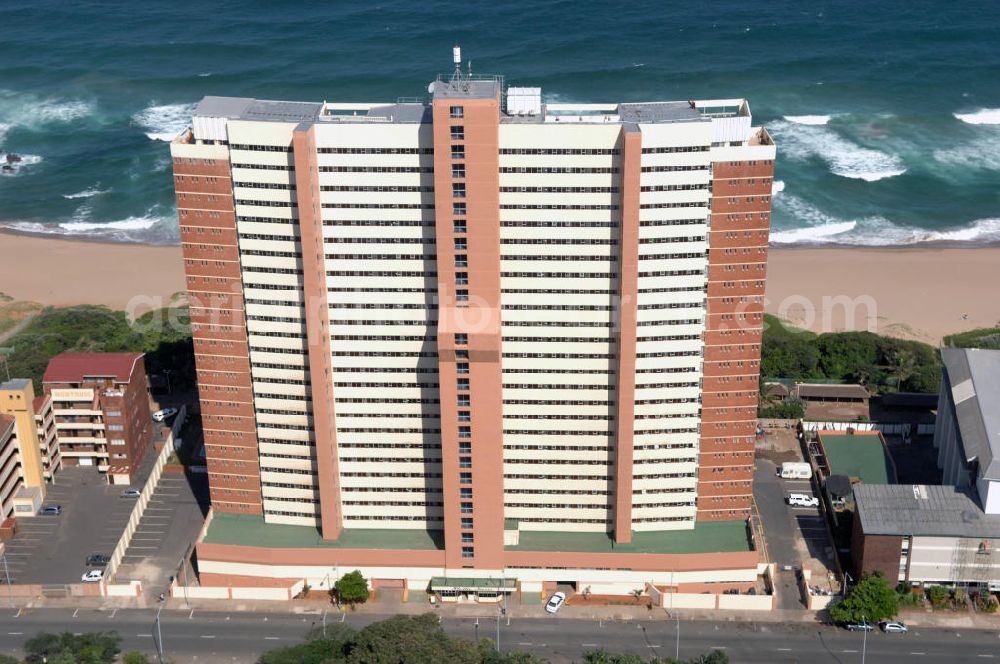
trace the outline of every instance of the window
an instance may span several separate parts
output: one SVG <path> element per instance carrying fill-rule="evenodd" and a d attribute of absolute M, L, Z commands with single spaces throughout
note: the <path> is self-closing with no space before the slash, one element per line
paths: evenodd
<path fill-rule="evenodd" d="M 455 350 L 456 359 L 463 360 L 469 359 L 469 350 Z"/>
<path fill-rule="evenodd" d="M 474 548 L 470 547 L 462 546 L 462 558 L 474 558 Z"/>
<path fill-rule="evenodd" d="M 461 533 L 461 541 L 464 543 L 470 543 L 474 542 L 472 533 Z M 471 504 L 468 504 L 470 509 L 471 512 Z M 464 510 L 464 506 L 467 504 L 463 504 L 463 512 Z"/>
<path fill-rule="evenodd" d="M 470 502 L 462 502 L 461 505 L 460 512 L 464 514 L 473 514 L 473 504 Z M 470 536 L 471 539 L 471 533 Z"/>
<path fill-rule="evenodd" d="M 461 159 L 465 159 L 464 145 L 460 144 L 456 145 L 451 145 L 451 156 L 453 160 Z"/>
<path fill-rule="evenodd" d="M 464 106 L 449 106 L 449 114 L 450 118 L 464 118 Z"/>
<path fill-rule="evenodd" d="M 467 246 L 467 238 L 454 238 L 454 249 L 457 251 L 466 251 L 468 247 Z"/>
<path fill-rule="evenodd" d="M 459 438 L 471 438 L 471 426 L 458 426 L 458 434 Z"/>
<path fill-rule="evenodd" d="M 456 294 L 456 302 L 469 302 L 469 293 L 468 289 L 457 289 Z"/>
<path fill-rule="evenodd" d="M 459 362 L 456 366 L 456 370 L 458 374 L 469 374 L 469 362 Z"/>
<path fill-rule="evenodd" d="M 106 416 L 111 417 L 117 417 L 121 416 L 121 411 L 106 411 Z"/>
<path fill-rule="evenodd" d="M 467 407 L 471 406 L 471 397 L 468 395 L 457 395 L 457 405 L 460 407 Z"/>
<path fill-rule="evenodd" d="M 472 499 L 473 495 L 473 490 L 470 488 L 460 488 L 460 497 L 463 499 Z"/>
<path fill-rule="evenodd" d="M 459 220 L 454 222 L 453 233 L 467 233 L 468 229 L 467 230 L 467 225 L 465 220 Z"/>
<path fill-rule="evenodd" d="M 468 272 L 456 272 L 456 285 L 468 285 Z"/>
<path fill-rule="evenodd" d="M 468 345 L 468 337 L 467 333 L 455 333 L 455 343 L 458 345 Z"/>
<path fill-rule="evenodd" d="M 463 216 L 467 214 L 467 209 L 465 203 L 453 203 L 453 214 L 456 216 Z M 464 194 L 464 186 L 463 188 L 463 196 Z"/>
<path fill-rule="evenodd" d="M 472 484 L 472 472 L 460 472 L 460 484 Z M 471 519 L 469 526 L 462 526 L 465 527 L 471 527 Z"/>
<path fill-rule="evenodd" d="M 122 438 L 113 438 L 109 441 L 111 445 L 116 446 L 125 445 L 126 441 Z"/>
<path fill-rule="evenodd" d="M 452 178 L 466 178 L 465 164 L 452 164 Z"/>
<path fill-rule="evenodd" d="M 466 391 L 470 389 L 469 380 L 468 378 L 457 378 L 457 389 Z"/>
<path fill-rule="evenodd" d="M 452 125 L 450 129 L 451 140 L 464 140 L 464 126 L 460 125 Z"/>
<path fill-rule="evenodd" d="M 455 254 L 455 267 L 465 268 L 468 267 L 468 258 L 466 254 Z"/>
<path fill-rule="evenodd" d="M 121 453 L 116 453 L 112 454 L 112 459 L 125 459 L 127 458 L 127 454 Z"/>
<path fill-rule="evenodd" d="M 123 425 L 112 424 L 107 426 L 108 430 L 113 431 L 123 431 L 124 429 Z"/>
<path fill-rule="evenodd" d="M 467 441 L 459 441 L 459 450 L 460 454 L 471 454 L 471 442 Z"/>
<path fill-rule="evenodd" d="M 471 422 L 471 411 L 458 411 L 458 421 L 463 422 Z"/>
<path fill-rule="evenodd" d="M 471 457 L 460 457 L 459 464 L 460 468 L 472 468 L 472 462 Z"/>
<path fill-rule="evenodd" d="M 473 529 L 473 519 L 470 517 L 461 517 L 461 529 Z"/>
<path fill-rule="evenodd" d="M 452 189 L 452 193 L 454 198 L 465 198 L 466 194 L 465 183 L 453 183 Z"/>

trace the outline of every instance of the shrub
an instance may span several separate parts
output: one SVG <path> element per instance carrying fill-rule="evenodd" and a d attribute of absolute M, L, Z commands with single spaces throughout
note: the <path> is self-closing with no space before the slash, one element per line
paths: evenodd
<path fill-rule="evenodd" d="M 930 586 L 927 590 L 927 595 L 934 609 L 939 609 L 944 607 L 948 602 L 950 594 L 947 588 L 940 586 Z"/>

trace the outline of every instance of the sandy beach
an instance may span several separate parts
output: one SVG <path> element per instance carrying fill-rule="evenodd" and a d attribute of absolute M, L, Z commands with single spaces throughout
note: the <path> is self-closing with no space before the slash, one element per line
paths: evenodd
<path fill-rule="evenodd" d="M 1000 299 L 995 292 L 1000 280 L 1000 247 L 968 248 L 861 249 L 857 248 L 772 248 L 769 259 L 766 311 L 818 332 L 854 329 L 938 343 L 944 334 L 996 325 L 1000 319 Z M 168 303 L 174 294 L 185 289 L 180 247 L 105 243 L 4 234 L 0 236 L 0 291 L 14 298 L 49 305 L 102 304 L 119 309 L 136 308 L 136 314 Z"/>
<path fill-rule="evenodd" d="M 63 306 L 82 304 L 98 304 L 139 314 L 168 305 L 173 295 L 186 289 L 180 247 L 116 243 L 104 243 L 7 234 L 0 234 L 0 292 L 19 300 L 38 302 L 44 305 Z"/>

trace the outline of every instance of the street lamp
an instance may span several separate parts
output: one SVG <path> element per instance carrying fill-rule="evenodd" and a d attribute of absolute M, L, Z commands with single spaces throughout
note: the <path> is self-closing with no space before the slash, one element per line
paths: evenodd
<path fill-rule="evenodd" d="M 163 664 L 163 651 L 161 625 L 160 618 L 160 614 L 165 603 L 165 596 L 161 592 L 159 599 L 159 604 L 154 621 L 156 629 L 156 633 L 155 642 L 159 664 Z"/>
<path fill-rule="evenodd" d="M 680 623 L 679 622 L 679 614 L 675 614 L 676 624 L 676 632 L 675 655 L 675 659 L 680 661 L 679 652 Z"/>
<path fill-rule="evenodd" d="M 863 639 L 862 658 L 861 663 L 865 664 L 866 654 L 866 645 L 868 629 L 867 628 L 867 622 L 866 617 L 862 614 L 862 624 L 866 627 L 862 629 L 863 633 Z"/>

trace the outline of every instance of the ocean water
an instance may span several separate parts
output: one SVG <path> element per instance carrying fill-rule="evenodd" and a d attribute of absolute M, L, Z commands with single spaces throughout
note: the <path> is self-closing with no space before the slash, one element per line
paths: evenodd
<path fill-rule="evenodd" d="M 126 241 L 177 243 L 167 141 L 187 124 L 193 105 L 205 94 L 305 100 L 380 101 L 425 94 L 427 81 L 450 70 L 451 45 L 458 41 L 476 73 L 503 73 L 511 85 L 541 85 L 546 100 L 619 101 L 748 96 L 756 122 L 766 125 L 778 143 L 772 242 L 779 244 L 910 245 L 925 242 L 987 243 L 1000 238 L 1000 3 L 926 0 L 813 2 L 722 0 L 711 2 L 601 2 L 581 0 L 528 3 L 382 0 L 291 5 L 275 2 L 70 2 L 51 0 L 0 4 L 0 165 L 8 152 L 23 158 L 0 176 L 0 226 L 26 231 Z"/>

